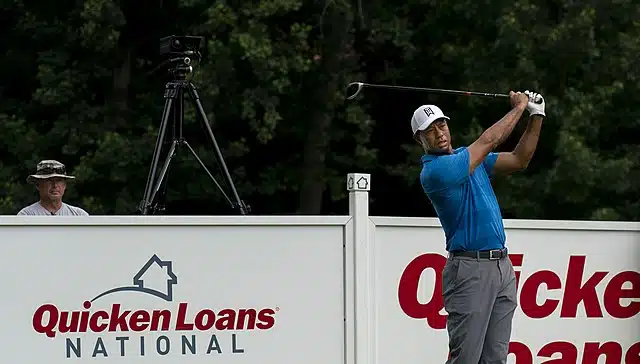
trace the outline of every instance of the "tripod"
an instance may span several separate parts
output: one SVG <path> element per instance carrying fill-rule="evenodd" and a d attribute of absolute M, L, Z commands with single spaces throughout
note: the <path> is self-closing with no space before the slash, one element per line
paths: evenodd
<path fill-rule="evenodd" d="M 192 71 L 189 57 L 175 58 L 171 61 L 179 60 L 183 62 L 173 70 L 174 80 L 166 83 L 164 95 L 165 103 L 161 124 L 144 193 L 144 198 L 139 207 L 141 214 L 155 213 L 160 209 L 155 201 L 162 184 L 165 180 L 166 174 L 179 146 L 186 146 L 190 152 L 220 190 L 233 209 L 237 208 L 242 215 L 248 214 L 248 208 L 240 198 L 234 184 L 203 108 L 195 85 L 186 79 L 186 75 Z M 227 181 L 231 188 L 236 202 L 234 204 L 188 142 L 183 136 L 184 106 L 185 91 L 195 105 L 197 113 L 196 117 L 200 116 L 209 137 L 213 144 Z M 168 123 L 171 116 L 174 130 L 170 147 L 164 163 L 157 177 L 156 173 Z"/>

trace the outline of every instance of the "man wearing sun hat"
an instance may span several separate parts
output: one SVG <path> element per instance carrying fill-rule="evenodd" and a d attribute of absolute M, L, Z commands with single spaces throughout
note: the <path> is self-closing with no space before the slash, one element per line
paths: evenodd
<path fill-rule="evenodd" d="M 76 178 L 66 174 L 66 170 L 65 165 L 58 161 L 54 160 L 43 160 L 37 164 L 36 173 L 27 177 L 27 182 L 36 186 L 40 196 L 40 200 L 20 210 L 17 215 L 29 215 L 33 216 L 37 215 L 46 216 L 88 216 L 87 212 L 81 208 L 64 203 L 62 200 L 66 187 L 67 182 Z"/>

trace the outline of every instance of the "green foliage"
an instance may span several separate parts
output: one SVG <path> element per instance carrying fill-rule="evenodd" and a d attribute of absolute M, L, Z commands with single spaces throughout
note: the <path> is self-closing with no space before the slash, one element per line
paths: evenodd
<path fill-rule="evenodd" d="M 506 218 L 640 220 L 640 73 L 640 8 L 632 1 L 578 3 L 570 2 L 377 1 L 338 1 L 310 2 L 291 0 L 136 2 L 101 0 L 55 3 L 12 1 L 6 3 L 3 46 L 7 53 L 0 63 L 3 78 L 0 120 L 0 179 L 0 213 L 13 214 L 36 198 L 35 190 L 24 182 L 39 160 L 53 158 L 65 162 L 78 179 L 67 189 L 66 201 L 84 207 L 92 214 L 134 214 L 143 193 L 162 113 L 164 83 L 168 81 L 166 67 L 151 72 L 162 60 L 157 53 L 160 38 L 169 34 L 200 35 L 207 38 L 203 61 L 195 65 L 194 82 L 239 194 L 259 214 L 346 213 L 345 175 L 353 171 L 373 174 L 372 214 L 434 215 L 418 183 L 420 150 L 410 137 L 409 116 L 420 103 L 437 102 L 452 118 L 451 128 L 456 145 L 468 144 L 508 111 L 508 104 L 491 99 L 365 91 L 354 101 L 344 101 L 344 86 L 354 81 L 498 92 L 537 90 L 546 97 L 547 115 L 534 159 L 527 170 L 510 177 L 496 179 L 495 188 Z M 181 146 L 169 172 L 167 198 L 177 213 L 228 213 L 227 201 L 187 149 Z M 232 199 L 231 192 L 192 104 L 185 108 L 185 137 Z M 513 148 L 524 128 L 524 120 L 500 150 Z"/>

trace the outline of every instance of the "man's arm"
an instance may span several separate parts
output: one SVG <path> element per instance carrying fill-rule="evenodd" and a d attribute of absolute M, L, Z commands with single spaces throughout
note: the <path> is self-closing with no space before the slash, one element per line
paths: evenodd
<path fill-rule="evenodd" d="M 510 98 L 513 109 L 497 122 L 487 129 L 483 133 L 478 139 L 467 148 L 469 155 L 469 173 L 472 174 L 476 167 L 481 164 L 488 154 L 505 140 L 506 140 L 515 127 L 527 105 L 528 100 L 528 96 L 519 92 L 518 93 L 510 92 Z"/>
<path fill-rule="evenodd" d="M 527 109 L 531 115 L 525 131 L 516 147 L 512 152 L 498 153 L 497 159 L 494 166 L 494 171 L 503 174 L 509 174 L 519 170 L 526 169 L 535 152 L 539 138 L 543 118 L 546 116 L 545 111 L 545 105 L 544 98 L 540 95 L 536 93 L 525 91 L 530 100 L 527 105 Z"/>
<path fill-rule="evenodd" d="M 524 169 L 526 169 L 535 152 L 539 138 L 543 117 L 539 115 L 532 115 L 529 119 L 527 127 L 515 149 L 511 152 L 503 152 L 499 153 L 494 167 L 494 172 L 502 174 L 509 174 Z"/>

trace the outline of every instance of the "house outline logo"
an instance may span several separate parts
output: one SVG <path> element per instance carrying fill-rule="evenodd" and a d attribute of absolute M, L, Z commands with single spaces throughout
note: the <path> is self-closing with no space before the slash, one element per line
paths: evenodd
<path fill-rule="evenodd" d="M 178 282 L 176 274 L 173 271 L 173 266 L 172 261 L 164 261 L 154 254 L 133 277 L 133 286 L 123 286 L 110 289 L 99 294 L 89 302 L 93 302 L 100 298 L 113 293 L 127 291 L 138 292 L 155 296 L 169 302 L 173 301 L 173 286 Z M 166 268 L 167 280 L 167 284 L 165 292 L 151 288 L 145 287 L 144 280 L 144 275 L 155 263 L 162 268 Z"/>

